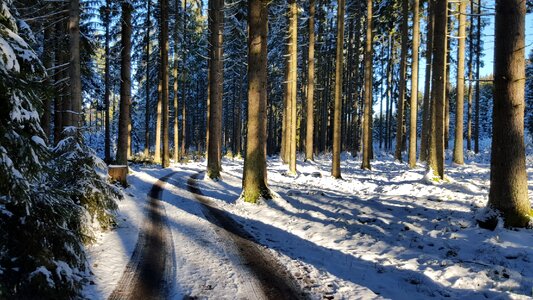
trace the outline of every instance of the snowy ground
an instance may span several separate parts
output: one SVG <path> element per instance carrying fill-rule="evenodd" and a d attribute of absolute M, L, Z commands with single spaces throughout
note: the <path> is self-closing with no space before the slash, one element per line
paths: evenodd
<path fill-rule="evenodd" d="M 354 160 L 346 154 L 342 162 L 342 181 L 329 177 L 331 157 L 319 157 L 315 162 L 298 164 L 298 177 L 285 176 L 286 167 L 277 159 L 269 159 L 269 185 L 280 196 L 259 205 L 244 204 L 239 200 L 243 161 L 223 159 L 223 181 L 199 180 L 201 190 L 240 223 L 284 263 L 304 290 L 314 298 L 357 299 L 387 298 L 398 299 L 458 298 L 473 299 L 523 299 L 533 297 L 533 230 L 509 230 L 499 227 L 493 232 L 477 228 L 474 217 L 477 211 L 487 204 L 489 169 L 487 155 L 471 156 L 465 166 L 446 166 L 450 181 L 442 184 L 431 184 L 424 181 L 424 167 L 409 171 L 406 165 L 394 162 L 391 156 L 378 154 L 371 171 L 360 170 L 360 160 Z M 205 220 L 199 206 L 185 187 L 189 176 L 205 169 L 204 163 L 192 163 L 165 170 L 154 167 L 134 166 L 130 179 L 129 197 L 120 203 L 119 229 L 102 234 L 97 243 L 89 248 L 90 260 L 95 281 L 84 289 L 86 296 L 96 299 L 107 298 L 118 281 L 135 245 L 147 192 L 157 179 L 171 172 L 177 172 L 167 184 L 163 199 L 172 231 L 175 256 L 175 276 L 174 299 L 181 299 L 187 295 L 203 298 L 220 299 L 247 298 L 250 294 L 246 279 L 251 276 L 235 256 L 235 251 L 216 234 L 219 229 Z M 533 160 L 530 156 L 528 163 L 530 197 L 533 201 Z"/>

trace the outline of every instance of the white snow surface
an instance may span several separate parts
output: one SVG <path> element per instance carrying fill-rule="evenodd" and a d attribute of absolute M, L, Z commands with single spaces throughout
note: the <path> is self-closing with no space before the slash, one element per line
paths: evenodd
<path fill-rule="evenodd" d="M 430 183 L 424 180 L 425 168 L 421 165 L 412 171 L 389 155 L 377 153 L 371 171 L 360 170 L 360 160 L 343 153 L 341 181 L 330 177 L 331 156 L 320 156 L 313 162 L 298 161 L 298 176 L 286 177 L 286 168 L 277 157 L 268 160 L 268 182 L 276 197 L 256 205 L 240 201 L 243 160 L 223 159 L 223 179 L 217 182 L 207 179 L 198 181 L 200 189 L 274 254 L 296 279 L 301 288 L 313 299 L 529 299 L 533 296 L 533 231 L 528 229 L 510 230 L 499 226 L 494 232 L 477 228 L 475 214 L 487 205 L 489 182 L 489 160 L 472 155 L 465 166 L 446 165 L 448 180 L 443 183 Z M 85 286 L 84 294 L 91 299 L 105 299 L 113 291 L 132 253 L 143 218 L 146 194 L 157 179 L 171 172 L 177 172 L 168 183 L 162 197 L 172 233 L 175 256 L 175 285 L 172 292 L 172 299 L 182 299 L 186 296 L 213 299 L 249 299 L 251 294 L 246 283 L 250 275 L 230 247 L 217 233 L 218 229 L 205 219 L 198 204 L 185 187 L 189 176 L 205 169 L 205 163 L 189 163 L 164 170 L 156 167 L 132 166 L 126 199 L 119 203 L 120 213 L 118 230 L 101 233 L 97 243 L 88 249 L 90 265 L 94 274 L 93 283 Z M 529 199 L 533 201 L 533 158 L 528 157 Z"/>

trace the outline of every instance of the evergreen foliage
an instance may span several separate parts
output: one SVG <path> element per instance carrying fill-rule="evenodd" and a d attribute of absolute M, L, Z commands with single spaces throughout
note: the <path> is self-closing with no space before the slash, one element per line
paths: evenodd
<path fill-rule="evenodd" d="M 47 145 L 47 139 L 40 125 L 39 113 L 42 108 L 41 98 L 41 83 L 46 77 L 46 73 L 38 57 L 31 47 L 32 37 L 28 25 L 18 19 L 12 1 L 4 0 L 0 2 L 0 195 L 0 299 L 70 299 L 78 296 L 81 282 L 87 271 L 82 242 L 90 240 L 90 228 L 97 224 L 107 229 L 113 222 L 113 209 L 117 208 L 114 200 L 120 197 L 120 191 L 107 183 L 105 177 L 96 173 L 96 167 L 103 166 L 90 149 L 83 144 L 79 132 L 66 131 L 69 135 L 52 151 Z"/>

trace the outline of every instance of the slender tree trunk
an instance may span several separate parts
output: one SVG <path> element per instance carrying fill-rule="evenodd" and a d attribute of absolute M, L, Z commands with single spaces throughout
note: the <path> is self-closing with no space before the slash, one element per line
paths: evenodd
<path fill-rule="evenodd" d="M 156 110 L 156 121 L 155 138 L 155 142 L 154 163 L 161 163 L 161 136 L 162 114 L 162 66 L 160 60 L 159 64 L 158 77 L 158 98 Z M 161 58 L 161 48 L 159 54 Z"/>
<path fill-rule="evenodd" d="M 163 141 L 162 150 L 162 156 L 161 160 L 163 169 L 170 166 L 169 157 L 169 97 L 168 93 L 169 89 L 168 87 L 169 83 L 168 68 L 168 56 L 169 44 L 168 37 L 169 33 L 168 26 L 168 0 L 160 0 L 161 14 L 161 20 L 160 24 L 161 28 L 161 41 L 160 45 L 161 49 L 161 92 L 162 102 L 161 100 L 162 108 L 162 137 Z"/>
<path fill-rule="evenodd" d="M 361 30 L 361 21 L 357 19 L 355 30 L 356 35 L 355 44 L 355 50 L 354 57 L 355 55 L 354 69 L 353 82 L 349 83 L 354 86 L 354 92 L 355 90 L 354 99 L 354 111 L 353 116 L 354 130 L 353 137 L 354 141 L 353 146 L 352 156 L 355 157 L 359 151 L 360 139 L 360 120 L 359 116 L 361 108 L 359 104 L 360 102 L 360 96 L 359 91 L 361 87 L 359 86 L 360 80 L 359 81 L 360 73 L 359 74 L 360 66 L 360 46 L 361 40 L 359 35 Z"/>
<path fill-rule="evenodd" d="M 267 122 L 265 117 L 267 112 L 266 83 L 267 74 L 266 63 L 267 28 L 268 16 L 267 1 L 263 0 L 250 0 L 248 3 L 248 20 L 249 24 L 248 43 L 248 113 L 247 132 L 246 155 L 244 163 L 243 186 L 243 192 L 242 196 L 245 202 L 256 203 L 260 197 L 271 198 L 267 184 L 266 155 L 265 151 Z"/>
<path fill-rule="evenodd" d="M 121 73 L 120 96 L 120 105 L 119 118 L 118 137 L 116 159 L 117 164 L 127 165 L 128 153 L 128 137 L 130 133 L 129 127 L 130 121 L 131 82 L 131 38 L 132 34 L 131 13 L 132 8 L 130 3 L 125 1 L 122 4 L 122 21 L 121 44 Z"/>
<path fill-rule="evenodd" d="M 222 59 L 223 29 L 223 12 L 224 0 L 210 0 L 210 5 L 209 16 L 211 20 L 210 39 L 212 43 L 210 49 L 210 79 L 209 83 L 210 87 L 209 91 L 210 93 L 209 118 L 208 122 L 209 126 L 208 153 L 207 174 L 211 179 L 220 179 L 221 165 L 222 105 L 223 71 Z"/>
<path fill-rule="evenodd" d="M 409 0 L 402 0 L 402 15 L 403 13 L 402 30 L 401 57 L 400 62 L 400 80 L 399 93 L 397 115 L 397 131 L 396 138 L 395 159 L 402 162 L 402 155 L 404 132 L 405 105 L 406 85 L 407 60 L 408 44 L 408 18 L 409 14 L 408 3 Z"/>
<path fill-rule="evenodd" d="M 430 140 L 428 167 L 433 171 L 435 175 L 444 180 L 444 109 L 446 92 L 445 88 L 446 84 L 445 80 L 446 76 L 446 60 L 447 38 L 447 0 L 435 0 L 434 19 L 433 65 L 432 84 L 432 126 Z"/>
<path fill-rule="evenodd" d="M 468 62 L 469 76 L 468 106 L 467 119 L 467 148 L 469 151 L 472 150 L 471 142 L 472 140 L 472 109 L 473 87 L 473 82 L 472 84 L 473 76 L 473 42 L 474 34 L 473 36 L 474 12 L 474 0 L 470 0 L 470 15 L 469 38 L 469 58 Z"/>
<path fill-rule="evenodd" d="M 71 0 L 70 14 L 69 19 L 70 45 L 70 93 L 71 109 L 68 120 L 71 126 L 79 127 L 82 126 L 81 109 L 82 102 L 81 95 L 81 74 L 80 51 L 80 29 L 79 25 L 80 21 L 80 13 L 79 0 Z"/>
<path fill-rule="evenodd" d="M 477 5 L 477 19 L 476 42 L 477 40 L 476 49 L 476 84 L 475 107 L 475 129 L 474 133 L 475 137 L 474 136 L 475 141 L 474 150 L 476 154 L 479 153 L 479 136 L 480 126 L 479 122 L 480 118 L 480 84 L 480 68 L 481 46 L 481 0 L 478 0 Z"/>
<path fill-rule="evenodd" d="M 178 85 L 179 80 L 178 73 L 178 66 L 179 62 L 178 55 L 179 46 L 178 48 L 179 32 L 179 24 L 176 19 L 174 22 L 174 34 L 173 63 L 173 107 L 174 111 L 173 130 L 174 133 L 173 138 L 173 159 L 176 164 L 179 160 L 179 101 L 178 92 L 179 94 Z M 177 16 L 180 4 L 179 0 L 175 0 L 174 4 L 175 12 L 175 16 Z"/>
<path fill-rule="evenodd" d="M 491 160 L 491 184 L 489 194 L 489 206 L 498 210 L 502 213 L 506 226 L 519 227 L 526 227 L 531 221 L 531 209 L 528 194 L 524 138 L 525 81 L 525 26 L 526 2 L 521 0 L 496 0 L 494 70 L 494 91 L 493 126 L 492 155 Z"/>
<path fill-rule="evenodd" d="M 297 171 L 296 169 L 297 123 L 297 58 L 298 60 L 297 49 L 298 17 L 298 8 L 296 0 L 289 0 L 289 76 L 290 77 L 289 84 L 289 110 L 288 127 L 290 139 L 286 142 L 290 149 L 289 154 L 289 173 L 295 175 Z"/>
<path fill-rule="evenodd" d="M 466 25 L 466 3 L 462 2 L 458 4 L 459 6 L 459 31 L 458 29 L 459 42 L 457 56 L 458 65 L 457 70 L 457 100 L 456 107 L 455 130 L 455 134 L 453 158 L 454 163 L 459 164 L 464 164 L 463 142 L 464 120 L 464 82 L 465 84 L 464 75 L 465 53 Z"/>
<path fill-rule="evenodd" d="M 421 141 L 420 160 L 424 162 L 427 161 L 428 156 L 429 138 L 431 127 L 432 104 L 431 103 L 431 91 L 432 65 L 433 37 L 434 26 L 433 9 L 433 0 L 429 0 L 427 10 L 428 18 L 428 22 L 426 48 L 426 58 L 425 81 L 423 106 L 422 134 Z"/>
<path fill-rule="evenodd" d="M 151 0 L 147 0 L 147 9 L 146 34 L 145 38 L 146 38 L 146 84 L 145 89 L 146 87 L 145 109 L 145 142 L 144 155 L 147 157 L 150 153 L 150 41 L 151 19 Z M 105 28 L 108 30 L 108 27 Z"/>
<path fill-rule="evenodd" d="M 344 39 L 344 22 L 345 0 L 339 0 L 338 4 L 337 19 L 337 34 L 336 57 L 335 91 L 334 109 L 333 132 L 333 154 L 331 175 L 337 179 L 341 178 L 340 160 L 341 144 L 341 111 L 342 91 L 343 61 Z"/>
<path fill-rule="evenodd" d="M 111 0 L 106 0 L 105 15 L 105 60 L 104 83 L 105 87 L 104 96 L 105 122 L 105 143 L 104 147 L 105 157 L 105 161 L 110 164 L 111 160 L 111 139 L 110 108 L 110 54 L 110 26 Z"/>
<path fill-rule="evenodd" d="M 315 0 L 310 0 L 309 7 L 309 18 L 308 22 L 309 28 L 308 66 L 307 93 L 307 101 L 306 124 L 306 137 L 305 142 L 306 160 L 313 160 L 314 140 L 314 92 L 315 70 Z"/>
<path fill-rule="evenodd" d="M 447 51 L 446 60 L 447 58 L 446 67 L 446 84 L 445 91 L 446 89 L 445 100 L 445 112 L 444 110 L 445 117 L 444 122 L 445 120 L 444 127 L 444 140 L 445 150 L 449 150 L 449 140 L 450 114 L 450 105 L 452 89 L 452 83 L 451 85 L 450 75 L 452 58 L 451 43 L 449 43 L 447 37 Z M 448 35 L 452 35 L 454 28 L 454 24 L 453 20 L 450 15 L 447 22 L 448 26 Z M 448 11 L 452 11 L 452 4 L 448 2 Z"/>
<path fill-rule="evenodd" d="M 409 153 L 409 164 L 410 168 L 415 168 L 417 159 L 417 126 L 418 104 L 418 82 L 419 60 L 419 0 L 412 0 L 413 9 L 413 43 L 412 47 L 413 51 L 411 82 L 410 114 L 410 130 Z"/>
<path fill-rule="evenodd" d="M 371 140 L 372 104 L 372 86 L 373 88 L 372 80 L 373 70 L 372 66 L 373 50 L 372 46 L 373 36 L 372 30 L 373 30 L 372 22 L 373 17 L 372 0 L 367 0 L 367 17 L 366 15 L 367 23 L 366 37 L 365 56 L 365 71 L 364 75 L 365 79 L 364 97 L 363 142 L 363 159 L 361 168 L 370 170 L 371 166 L 370 162 L 371 156 Z"/>
<path fill-rule="evenodd" d="M 182 126 L 181 131 L 182 129 L 181 140 L 181 157 L 184 158 L 187 154 L 187 149 L 186 145 L 187 139 L 187 100 L 186 102 L 187 94 L 187 72 L 186 61 L 184 58 L 183 63 L 183 67 L 182 74 L 183 72 L 182 101 Z M 183 58 L 187 57 L 186 48 L 187 50 L 187 0 L 184 0 L 183 9 L 183 39 L 184 43 L 183 48 Z"/>

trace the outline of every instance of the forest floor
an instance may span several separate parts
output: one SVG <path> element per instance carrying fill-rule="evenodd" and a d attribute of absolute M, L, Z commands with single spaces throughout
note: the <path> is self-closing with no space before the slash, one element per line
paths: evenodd
<path fill-rule="evenodd" d="M 529 299 L 533 294 L 533 230 L 509 230 L 500 226 L 493 232 L 476 227 L 475 216 L 486 206 L 489 184 L 489 154 L 468 155 L 465 166 L 446 165 L 447 180 L 442 183 L 427 181 L 423 165 L 411 171 L 406 165 L 395 161 L 390 155 L 377 153 L 372 172 L 360 170 L 360 160 L 343 153 L 341 181 L 330 177 L 331 156 L 319 156 L 314 162 L 299 162 L 297 177 L 286 176 L 286 167 L 276 158 L 269 159 L 269 185 L 277 196 L 256 206 L 239 201 L 243 160 L 223 159 L 223 179 L 217 182 L 204 178 L 205 162 L 195 162 L 164 169 L 154 166 L 133 166 L 129 179 L 131 185 L 126 191 L 126 199 L 120 202 L 118 229 L 101 233 L 96 244 L 90 246 L 88 250 L 93 279 L 85 286 L 84 294 L 91 299 L 107 299 L 119 282 L 134 250 L 147 207 L 147 194 L 158 179 L 175 172 L 169 177 L 160 197 L 171 234 L 173 284 L 170 288 L 170 299 L 189 297 L 217 299 L 249 299 L 260 282 L 249 262 L 242 258 L 241 246 L 229 242 L 221 227 L 206 211 L 205 202 L 227 215 L 250 235 L 249 239 L 282 266 L 309 299 L 367 299 L 382 298 L 401 299 L 456 298 L 477 299 Z M 533 201 L 533 155 L 528 159 L 529 195 Z M 198 199 L 198 194 L 203 194 L 204 204 Z"/>

